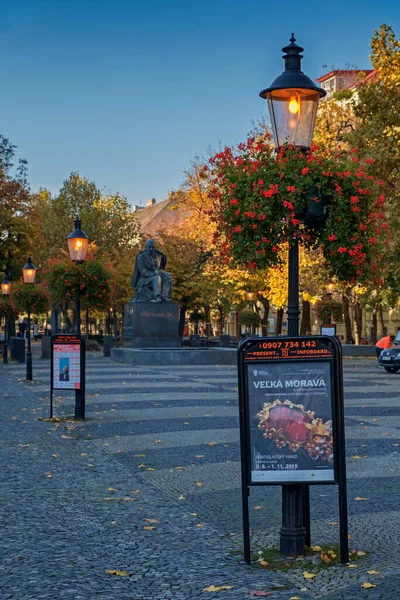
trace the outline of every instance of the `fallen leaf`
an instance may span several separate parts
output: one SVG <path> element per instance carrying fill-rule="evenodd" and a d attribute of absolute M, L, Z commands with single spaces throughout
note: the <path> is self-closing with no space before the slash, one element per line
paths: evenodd
<path fill-rule="evenodd" d="M 296 596 L 292 597 L 288 600 L 300 600 L 300 598 Z"/>
<path fill-rule="evenodd" d="M 311 550 L 317 552 L 321 552 L 322 550 L 322 548 L 320 546 L 316 545 L 314 546 L 313 547 L 312 545 Z"/>
<path fill-rule="evenodd" d="M 197 481 L 196 484 L 197 487 L 201 487 L 205 485 L 205 484 L 199 481 Z"/>
<path fill-rule="evenodd" d="M 140 492 L 140 490 L 135 490 L 130 492 L 132 494 L 139 494 Z"/>
<path fill-rule="evenodd" d="M 357 455 L 355 455 L 350 458 L 357 459 L 361 459 L 361 456 Z"/>
<path fill-rule="evenodd" d="M 108 570 L 104 571 L 108 574 L 113 575 L 124 577 L 131 576 L 131 573 L 127 571 L 115 570 Z"/>
<path fill-rule="evenodd" d="M 369 574 L 375 575 L 379 575 L 381 573 L 375 570 L 371 570 L 366 572 Z"/>
<path fill-rule="evenodd" d="M 197 516 L 197 513 L 190 513 L 190 516 Z"/>
<path fill-rule="evenodd" d="M 348 563 L 348 568 L 357 568 L 357 565 L 352 563 L 350 563 L 349 565 Z"/>
<path fill-rule="evenodd" d="M 162 440 L 158 439 L 156 440 L 155 441 L 156 444 L 161 444 L 162 442 Z"/>
<path fill-rule="evenodd" d="M 374 588 L 377 586 L 374 584 L 372 584 L 368 582 L 365 582 L 361 584 L 361 587 L 364 589 L 369 589 Z"/>
<path fill-rule="evenodd" d="M 128 497 L 124 497 L 123 500 L 124 502 L 129 501 L 136 501 L 136 498 Z"/>
<path fill-rule="evenodd" d="M 206 445 L 211 446 L 212 446 L 216 445 L 216 442 L 210 442 Z"/>
<path fill-rule="evenodd" d="M 107 489 L 107 491 L 113 492 L 118 490 L 115 488 L 110 487 L 110 488 Z"/>
<path fill-rule="evenodd" d="M 30 447 L 30 444 L 18 444 L 19 447 L 26 448 Z"/>
<path fill-rule="evenodd" d="M 144 464 L 141 464 L 137 467 L 140 468 L 146 468 L 148 467 Z"/>
<path fill-rule="evenodd" d="M 195 458 L 204 458 L 204 455 L 196 455 Z"/>
<path fill-rule="evenodd" d="M 365 556 L 366 554 L 366 552 L 362 551 L 357 551 L 357 556 Z"/>
<path fill-rule="evenodd" d="M 360 497 L 356 497 L 355 500 L 358 501 L 363 501 L 368 500 L 368 498 Z"/>
<path fill-rule="evenodd" d="M 157 469 L 149 467 L 145 470 L 150 471 L 154 471 Z"/>
<path fill-rule="evenodd" d="M 311 573 L 307 572 L 303 572 L 303 577 L 306 579 L 312 579 L 316 577 L 316 574 Z"/>
<path fill-rule="evenodd" d="M 269 566 L 269 562 L 261 558 L 260 558 L 258 562 L 263 566 L 265 567 Z"/>
<path fill-rule="evenodd" d="M 136 457 L 142 457 L 140 458 L 145 457 L 146 457 L 146 454 L 137 454 Z"/>
<path fill-rule="evenodd" d="M 54 477 L 53 476 L 51 472 L 46 472 L 46 477 L 50 478 Z"/>
<path fill-rule="evenodd" d="M 71 436 L 61 435 L 60 437 L 64 439 L 75 439 Z"/>
<path fill-rule="evenodd" d="M 154 523 L 152 524 L 156 523 L 159 523 L 159 520 L 151 518 L 149 519 L 148 518 L 144 519 L 145 522 Z"/>
<path fill-rule="evenodd" d="M 57 454 L 52 454 L 51 456 L 54 458 L 59 458 L 59 455 Z"/>
<path fill-rule="evenodd" d="M 337 522 L 329 522 L 329 525 L 332 526 L 339 525 L 339 523 Z"/>
<path fill-rule="evenodd" d="M 203 589 L 203 591 L 208 592 L 217 592 L 227 590 L 234 589 L 234 586 L 222 585 L 224 586 L 218 586 L 210 585 L 210 586 Z"/>
<path fill-rule="evenodd" d="M 102 500 L 108 501 L 112 501 L 116 500 L 117 501 L 121 499 L 117 497 L 107 497 Z"/>
<path fill-rule="evenodd" d="M 178 498 L 178 500 L 186 500 L 186 497 L 182 495 L 181 494 Z"/>
<path fill-rule="evenodd" d="M 153 526 L 144 526 L 143 529 L 146 530 L 156 530 L 157 528 Z"/>
<path fill-rule="evenodd" d="M 254 510 L 261 510 L 262 508 L 262 506 L 254 506 Z"/>
<path fill-rule="evenodd" d="M 196 527 L 201 528 L 205 527 L 203 526 L 205 525 L 198 523 L 200 524 L 196 524 Z"/>

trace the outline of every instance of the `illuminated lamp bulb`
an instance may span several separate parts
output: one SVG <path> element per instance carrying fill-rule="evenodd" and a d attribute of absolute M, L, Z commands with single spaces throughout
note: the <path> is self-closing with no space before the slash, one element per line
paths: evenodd
<path fill-rule="evenodd" d="M 293 114 L 297 114 L 299 111 L 300 106 L 298 101 L 297 101 L 295 97 L 291 97 L 290 99 L 289 106 L 289 111 Z"/>

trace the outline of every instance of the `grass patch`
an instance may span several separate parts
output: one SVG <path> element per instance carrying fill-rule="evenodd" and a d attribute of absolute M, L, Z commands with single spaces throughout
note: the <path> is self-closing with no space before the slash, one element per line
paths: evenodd
<path fill-rule="evenodd" d="M 313 546 L 305 550 L 304 557 L 289 559 L 282 559 L 279 555 L 279 548 L 275 547 L 271 548 L 265 548 L 256 555 L 253 556 L 253 560 L 259 563 L 261 569 L 287 571 L 293 569 L 304 569 L 302 570 L 317 572 L 340 564 L 340 545 Z M 349 564 L 357 561 L 367 555 L 363 552 L 358 554 L 356 550 L 349 551 Z"/>

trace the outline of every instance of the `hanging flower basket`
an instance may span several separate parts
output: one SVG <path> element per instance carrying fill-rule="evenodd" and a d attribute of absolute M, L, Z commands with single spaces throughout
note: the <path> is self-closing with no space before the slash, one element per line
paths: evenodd
<path fill-rule="evenodd" d="M 315 304 L 315 311 L 317 318 L 320 322 L 325 323 L 330 319 L 335 323 L 343 323 L 343 304 L 335 300 L 329 299 L 331 300 L 321 300 Z"/>
<path fill-rule="evenodd" d="M 30 311 L 33 314 L 39 315 L 48 311 L 50 307 L 50 296 L 48 288 L 44 285 L 40 283 L 26 284 L 22 279 L 12 284 L 10 298 L 14 309 L 17 313 Z"/>
<path fill-rule="evenodd" d="M 375 262 L 388 242 L 388 227 L 384 211 L 385 199 L 381 192 L 381 183 L 370 174 L 371 159 L 360 161 L 355 151 L 330 153 L 320 151 L 315 146 L 306 154 L 289 145 L 276 153 L 267 134 L 257 139 L 252 137 L 235 148 L 227 148 L 210 159 L 210 167 L 205 167 L 201 175 L 211 182 L 212 208 L 209 212 L 216 225 L 214 240 L 226 262 L 230 259 L 251 269 L 270 267 L 282 263 L 279 245 L 291 243 L 295 236 L 307 247 L 321 247 L 330 271 L 340 281 L 353 282 L 379 278 Z"/>

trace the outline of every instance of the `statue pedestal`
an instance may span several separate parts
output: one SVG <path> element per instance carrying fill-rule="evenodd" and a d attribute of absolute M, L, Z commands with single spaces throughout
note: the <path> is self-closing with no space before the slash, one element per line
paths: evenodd
<path fill-rule="evenodd" d="M 179 305 L 175 302 L 164 302 L 160 303 L 150 302 L 132 302 L 124 306 L 124 326 L 123 343 L 124 347 L 139 348 L 181 348 L 181 337 L 179 337 Z"/>

